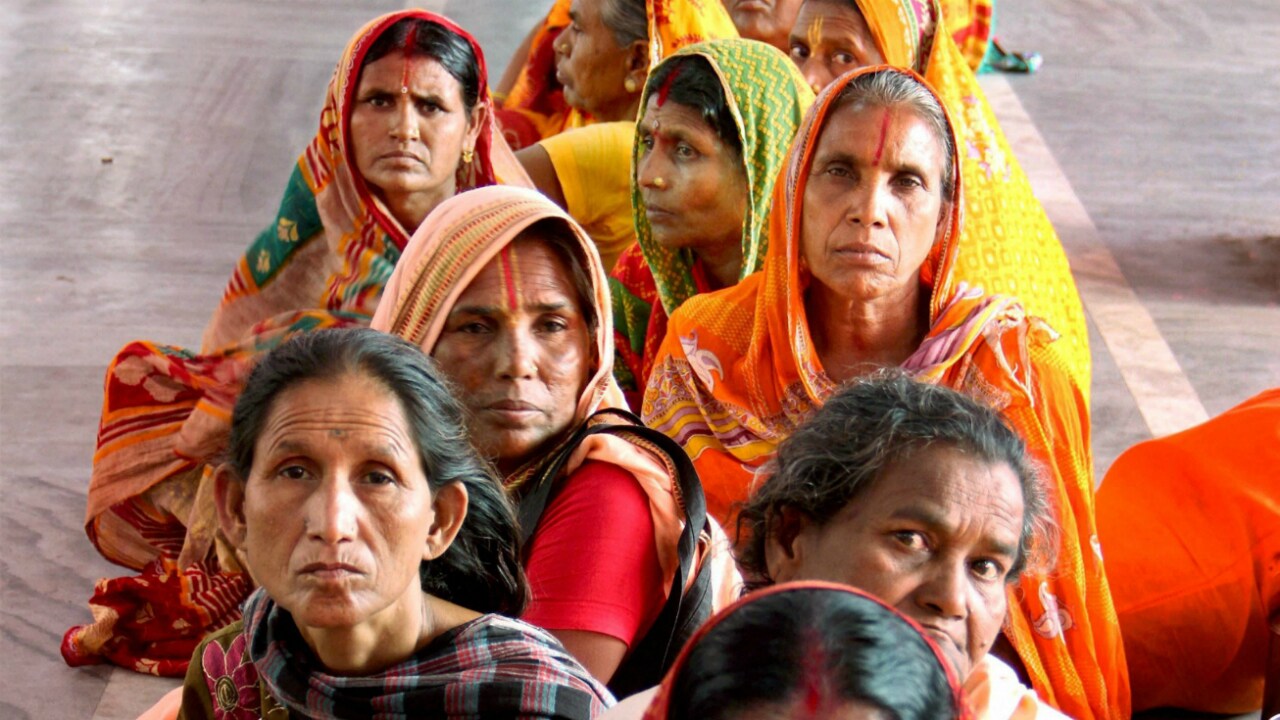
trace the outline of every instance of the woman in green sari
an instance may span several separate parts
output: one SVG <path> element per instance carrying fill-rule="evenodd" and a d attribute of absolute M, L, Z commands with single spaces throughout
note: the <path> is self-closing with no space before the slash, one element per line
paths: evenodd
<path fill-rule="evenodd" d="M 641 100 L 632 165 L 632 196 L 637 242 L 621 255 L 610 277 L 615 327 L 615 376 L 637 408 L 655 355 L 665 333 L 668 315 L 691 296 L 729 286 L 759 269 L 765 253 L 771 193 L 790 143 L 814 96 L 801 76 L 783 53 L 763 43 L 739 39 L 704 42 L 684 49 L 657 66 L 650 74 Z"/>

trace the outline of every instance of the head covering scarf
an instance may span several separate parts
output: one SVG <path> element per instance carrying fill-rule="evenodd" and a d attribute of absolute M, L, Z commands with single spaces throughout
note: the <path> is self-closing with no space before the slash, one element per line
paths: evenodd
<path fill-rule="evenodd" d="M 584 126 L 594 121 L 589 115 L 571 107 L 564 101 L 562 88 L 555 80 L 555 57 L 554 42 L 570 22 L 571 0 L 556 0 L 532 40 L 528 58 L 511 90 L 502 103 L 504 131 L 514 146 L 525 147 L 539 140 L 571 128 Z M 707 40 L 738 37 L 738 33 L 720 0 L 646 0 L 650 69 L 666 57 L 686 46 Z"/>
<path fill-rule="evenodd" d="M 701 641 L 742 608 L 775 595 L 802 592 L 820 593 L 825 592 L 846 594 L 861 599 L 870 605 L 899 619 L 912 628 L 937 661 L 951 689 L 953 705 L 958 711 L 955 717 L 967 720 L 971 717 L 964 701 L 960 682 L 951 666 L 933 639 L 929 637 L 917 623 L 868 593 L 848 586 L 818 581 L 805 581 L 774 585 L 746 595 L 711 618 L 685 646 L 658 689 L 656 694 L 643 716 L 644 720 L 666 720 L 672 716 L 672 694 L 677 680 L 688 666 L 691 656 Z"/>
<path fill-rule="evenodd" d="M 920 347 L 901 366 L 921 381 L 947 385 L 988 402 L 1017 429 L 1032 453 L 1046 467 L 1057 526 L 1062 530 L 1056 569 L 1027 569 L 1011 592 L 1007 632 L 1041 697 L 1073 717 L 1127 717 L 1128 685 L 1119 633 L 1100 555 L 1095 552 L 1092 469 L 1087 408 L 1078 388 L 1061 368 L 1050 331 L 1007 296 L 987 295 L 957 280 L 957 262 L 968 236 L 961 231 L 963 178 L 958 175 L 946 222 L 921 270 L 922 297 L 928 298 L 929 329 Z M 735 503 L 745 500 L 755 471 L 837 387 L 823 370 L 810 333 L 804 300 L 805 280 L 800 269 L 801 207 L 817 141 L 839 92 L 856 77 L 876 71 L 913 72 L 881 66 L 848 73 L 821 93 L 793 142 L 784 179 L 775 186 L 769 246 L 763 270 L 733 288 L 692 298 L 673 315 L 645 395 L 643 414 L 646 423 L 677 439 L 691 456 L 702 478 L 710 512 L 731 526 Z"/>
<path fill-rule="evenodd" d="M 224 572 L 231 556 L 213 557 L 216 520 L 208 462 L 225 445 L 234 401 L 256 358 L 297 332 L 367 323 L 409 236 L 359 175 L 350 147 L 349 119 L 360 69 L 367 50 L 392 24 L 409 17 L 436 24 L 463 38 L 473 49 L 480 81 L 477 105 L 481 125 L 472 162 L 459 167 L 458 190 L 501 181 L 527 183 L 527 178 L 495 129 L 482 50 L 470 35 L 442 16 L 419 9 L 383 15 L 362 27 L 348 43 L 329 84 L 317 134 L 297 161 L 275 219 L 249 247 L 235 269 L 205 334 L 201 352 L 143 341 L 132 342 L 119 352 L 108 369 L 102 415 L 86 511 L 86 532 L 106 559 L 143 572 L 143 576 L 101 582 L 91 602 L 97 622 L 71 629 L 64 638 L 63 657 L 75 664 L 107 660 L 143 672 L 172 676 L 184 674 L 191 651 L 203 635 L 234 620 L 248 586 L 238 574 Z"/>
<path fill-rule="evenodd" d="M 490 614 L 448 631 L 404 661 L 368 676 L 333 675 L 321 667 L 299 633 L 290 614 L 275 603 L 262 589 L 246 601 L 241 658 L 250 662 L 271 700 L 297 716 L 327 720 L 361 717 L 398 718 L 426 717 L 441 718 L 510 717 L 586 720 L 605 711 L 613 697 L 546 632 L 517 620 Z"/>
<path fill-rule="evenodd" d="M 862 13 L 888 65 L 911 69 L 923 76 L 943 102 L 951 116 L 959 144 L 961 173 L 965 184 L 965 239 L 954 270 L 957 281 L 1017 298 L 1029 314 L 1043 318 L 1061 337 L 1057 350 L 1087 402 L 1091 384 L 1091 359 L 1083 310 L 1063 247 L 1008 143 L 968 61 L 951 34 L 937 32 L 940 16 L 951 27 L 946 5 L 939 7 L 939 0 L 854 0 Z"/>
<path fill-rule="evenodd" d="M 432 353 L 454 305 L 476 276 L 531 224 L 549 218 L 564 221 L 571 231 L 589 278 L 597 323 L 593 340 L 595 364 L 578 400 L 572 426 L 563 433 L 566 439 L 598 410 L 626 406 L 611 373 L 613 338 L 607 277 L 590 237 L 562 210 L 539 193 L 526 189 L 497 186 L 460 194 L 440 205 L 419 228 L 386 288 L 385 301 L 377 309 L 371 327 L 396 334 Z M 562 472 L 570 474 L 588 460 L 598 460 L 623 467 L 635 477 L 649 496 L 657 550 L 666 588 L 670 586 L 678 564 L 677 546 L 684 515 L 676 497 L 671 469 L 653 453 L 616 435 L 590 435 L 573 453 Z M 542 460 L 556 453 L 549 450 L 505 479 L 506 487 L 519 495 L 530 478 L 537 476 Z"/>
<path fill-rule="evenodd" d="M 952 38 L 969 68 L 975 72 L 981 67 L 992 39 L 992 32 L 994 21 L 994 0 L 939 0 L 946 31 Z M 914 0 L 923 5 L 926 0 Z"/>
<path fill-rule="evenodd" d="M 693 56 L 705 59 L 720 82 L 742 144 L 742 161 L 747 180 L 748 200 L 742 231 L 742 265 L 739 280 L 760 268 L 768 243 L 767 226 L 774 182 L 785 158 L 788 147 L 814 96 L 792 62 L 776 48 L 760 42 L 735 38 L 704 42 L 681 49 L 671 58 Z M 614 296 L 617 360 L 615 372 L 625 389 L 642 392 L 654 357 L 665 333 L 668 315 L 695 294 L 710 290 L 691 251 L 670 250 L 654 241 L 637 179 L 640 144 L 638 134 L 632 152 L 632 201 L 638 244 L 621 258 L 610 279 Z M 649 96 L 658 89 L 647 83 L 641 98 L 641 109 L 647 106 Z"/>

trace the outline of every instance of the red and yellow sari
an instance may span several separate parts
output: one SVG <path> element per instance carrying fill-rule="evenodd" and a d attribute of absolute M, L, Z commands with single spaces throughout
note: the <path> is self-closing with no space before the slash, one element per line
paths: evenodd
<path fill-rule="evenodd" d="M 535 33 L 526 62 L 511 90 L 501 103 L 501 119 L 503 132 L 513 147 L 522 148 L 568 129 L 585 126 L 593 121 L 590 116 L 569 106 L 563 98 L 563 90 L 555 78 L 555 40 L 568 25 L 571 0 L 556 0 L 540 27 Z M 662 60 L 683 47 L 707 40 L 739 37 L 721 0 L 646 0 L 650 57 L 649 66 L 654 67 Z"/>
<path fill-rule="evenodd" d="M 1088 411 L 1082 391 L 1056 348 L 1055 335 L 1010 297 L 984 293 L 963 283 L 957 267 L 969 236 L 961 229 L 962 187 L 967 177 L 958 177 L 949 221 L 921 270 L 922 296 L 929 298 L 930 328 L 923 343 L 902 366 L 923 381 L 944 384 L 982 399 L 1001 411 L 1046 469 L 1061 539 L 1053 571 L 1029 569 L 1011 589 L 1006 632 L 1042 698 L 1074 718 L 1116 718 L 1129 716 L 1128 681 L 1119 631 L 1095 534 Z M 763 269 L 733 288 L 692 298 L 673 314 L 644 399 L 643 419 L 679 441 L 692 458 L 702 478 L 710 510 L 724 523 L 732 523 L 735 504 L 748 497 L 754 473 L 837 386 L 824 371 L 810 335 L 799 260 L 800 210 L 817 140 L 835 98 L 854 76 L 879 68 L 865 69 L 842 77 L 822 92 L 796 136 L 784 176 L 775 184 L 768 250 Z"/>
<path fill-rule="evenodd" d="M 887 64 L 913 70 L 923 76 L 943 102 L 951 117 L 958 141 L 961 174 L 965 183 L 963 240 L 954 271 L 957 280 L 991 293 L 1016 296 L 1028 314 L 1043 318 L 1062 338 L 1055 348 L 1088 402 L 1091 379 L 1091 360 L 1085 316 L 1066 255 L 1056 234 L 1007 141 L 971 67 L 972 59 L 953 39 L 955 18 L 948 15 L 953 2 L 934 0 L 855 0 L 869 27 Z M 950 32 L 937 32 L 939 14 Z M 981 2 L 972 11 L 981 16 Z"/>
<path fill-rule="evenodd" d="M 360 66 L 370 45 L 392 24 L 409 16 L 438 24 L 470 42 L 479 65 L 482 126 L 472 162 L 459 167 L 459 189 L 528 179 L 494 128 L 481 49 L 471 36 L 442 16 L 415 10 L 384 15 L 365 25 L 350 40 L 330 82 L 317 133 L 296 164 L 275 221 L 251 244 L 235 269 L 198 351 L 137 340 L 120 351 L 107 370 L 102 414 L 86 509 L 86 532 L 106 559 L 140 572 L 142 576 L 100 581 L 90 602 L 95 622 L 70 629 L 63 640 L 63 656 L 71 665 L 107 661 L 142 672 L 170 676 L 182 676 L 195 644 L 207 633 L 234 621 L 250 586 L 232 557 L 218 546 L 209 463 L 225 448 L 233 404 L 256 358 L 294 334 L 321 328 L 367 324 L 409 236 L 361 178 L 351 152 L 348 123 Z"/>

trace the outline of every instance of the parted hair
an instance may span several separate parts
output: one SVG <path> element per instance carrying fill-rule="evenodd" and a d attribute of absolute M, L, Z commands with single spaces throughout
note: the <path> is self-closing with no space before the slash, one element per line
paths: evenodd
<path fill-rule="evenodd" d="M 372 43 L 363 60 L 361 71 L 370 64 L 394 52 L 404 52 L 412 56 L 424 56 L 436 60 L 462 87 L 462 98 L 467 112 L 473 111 L 479 99 L 480 74 L 478 60 L 470 42 L 443 26 L 421 18 L 408 17 L 393 23 Z"/>
<path fill-rule="evenodd" d="M 439 558 L 421 563 L 419 573 L 423 589 L 430 594 L 478 612 L 519 616 L 528 602 L 529 590 L 521 562 L 520 536 L 513 507 L 489 465 L 472 448 L 464 423 L 464 412 L 431 361 L 418 347 L 396 336 L 364 328 L 322 330 L 301 334 L 278 347 L 256 364 L 234 408 L 228 454 L 231 467 L 242 483 L 249 478 L 254 462 L 254 446 L 280 393 L 305 381 L 335 378 L 351 373 L 361 374 L 380 382 L 398 398 L 407 419 L 431 491 L 460 482 L 468 493 L 467 514 L 455 540 Z"/>
<path fill-rule="evenodd" d="M 898 369 L 887 369 L 846 384 L 779 446 L 775 458 L 761 469 L 762 481 L 741 510 L 738 521 L 739 562 L 749 574 L 769 582 L 765 549 L 783 508 L 790 508 L 822 527 L 877 480 L 889 465 L 933 444 L 956 447 L 991 465 L 1007 464 L 1017 476 L 1022 490 L 1024 509 L 1018 555 L 1006 581 L 1014 582 L 1033 557 L 1040 564 L 1051 564 L 1056 534 L 1040 469 L 1027 452 L 1024 441 L 995 410 L 949 387 L 917 382 Z"/>
<path fill-rule="evenodd" d="M 650 97 L 660 96 L 664 100 L 686 106 L 700 114 L 703 121 L 714 131 L 723 143 L 740 157 L 743 152 L 743 142 L 723 87 L 718 75 L 706 58 L 696 55 L 678 55 L 667 59 L 653 71 L 647 81 Z"/>

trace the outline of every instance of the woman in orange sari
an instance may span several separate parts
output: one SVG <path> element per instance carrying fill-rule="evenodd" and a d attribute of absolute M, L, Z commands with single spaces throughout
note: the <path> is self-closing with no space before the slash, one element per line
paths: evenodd
<path fill-rule="evenodd" d="M 1205 423 L 1176 434 L 1140 443 L 1123 453 L 1110 468 L 1096 495 L 1098 530 L 1111 574 L 1113 594 L 1125 642 L 1136 712 L 1164 706 L 1229 716 L 1263 710 L 1263 719 L 1280 712 L 1280 387 L 1261 393 Z M 1264 686 L 1271 703 L 1264 705 Z"/>
<path fill-rule="evenodd" d="M 1128 685 L 1118 628 L 1095 535 L 1088 416 L 1083 396 L 1056 350 L 1053 334 L 1008 296 L 986 294 L 957 281 L 957 256 L 964 252 L 962 183 L 953 128 L 938 97 L 912 72 L 879 66 L 843 76 L 821 93 L 792 145 L 785 177 L 776 183 L 765 268 L 730 289 L 693 297 L 674 313 L 644 397 L 645 422 L 677 439 L 692 457 L 702 479 L 711 511 L 723 522 L 732 522 L 735 505 L 747 497 L 755 472 L 785 438 L 845 380 L 884 366 L 900 366 L 921 380 L 953 387 L 990 403 L 1016 428 L 1052 479 L 1054 518 L 1062 533 L 1054 572 L 1028 572 L 1012 587 L 1005 633 L 1040 697 L 1074 718 L 1128 717 Z"/>
<path fill-rule="evenodd" d="M 1088 401 L 1091 378 L 1091 359 L 1083 310 L 1063 247 L 1013 153 L 962 49 L 950 32 L 937 32 L 940 15 L 950 28 L 951 18 L 937 0 L 805 0 L 791 34 L 791 55 L 816 90 L 853 68 L 882 63 L 913 70 L 923 76 L 947 106 L 959 140 L 960 168 L 965 186 L 963 241 L 955 269 L 956 279 L 989 292 L 1017 297 L 1029 315 L 1041 317 L 1062 338 L 1056 349 Z"/>
<path fill-rule="evenodd" d="M 519 52 L 512 62 L 524 63 L 510 90 L 501 100 L 499 115 L 504 134 L 514 148 L 522 148 L 566 130 L 599 122 L 635 120 L 648 69 L 682 47 L 706 40 L 739 36 L 720 0 L 556 0 L 540 27 L 534 31 L 526 56 Z"/>
<path fill-rule="evenodd" d="M 108 368 L 98 442 L 88 494 L 85 531 L 103 556 L 142 575 L 100 581 L 90 602 L 95 622 L 68 630 L 61 652 L 72 665 L 109 661 L 141 672 L 181 677 L 196 643 L 207 633 L 234 621 L 249 585 L 233 556 L 216 539 L 211 464 L 226 445 L 233 403 L 255 360 L 293 334 L 321 328 L 367 324 L 410 234 L 437 203 L 463 189 L 528 179 L 494 128 L 482 50 L 470 35 L 440 15 L 418 10 L 387 14 L 370 22 L 352 37 L 329 84 L 317 134 L 299 158 L 275 219 L 245 251 L 205 332 L 200 352 L 138 340 L 121 350 Z"/>

